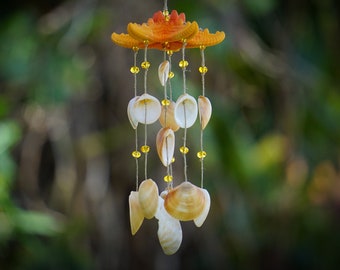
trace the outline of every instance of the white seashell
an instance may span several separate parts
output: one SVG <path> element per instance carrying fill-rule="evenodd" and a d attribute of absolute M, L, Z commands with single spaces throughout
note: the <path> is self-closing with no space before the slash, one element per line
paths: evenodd
<path fill-rule="evenodd" d="M 161 105 L 158 99 L 148 94 L 143 94 L 135 101 L 133 107 L 130 112 L 133 119 L 135 119 L 139 122 L 145 124 L 151 124 L 158 120 L 160 116 L 161 112 Z"/>
<path fill-rule="evenodd" d="M 196 99 L 188 94 L 183 94 L 177 99 L 174 110 L 174 117 L 177 124 L 182 128 L 188 128 L 192 126 L 196 120 L 198 111 L 197 106 Z"/>
<path fill-rule="evenodd" d="M 144 215 L 139 203 L 139 196 L 138 192 L 132 190 L 129 196 L 129 208 L 130 224 L 132 236 L 133 235 L 137 234 L 136 233 L 139 229 L 142 224 L 144 219 Z"/>
<path fill-rule="evenodd" d="M 158 154 L 160 159 L 164 166 L 166 166 L 170 165 L 174 154 L 175 142 L 175 136 L 173 130 L 169 128 L 163 128 L 159 130 L 159 131 L 156 138 L 156 145 Z"/>
<path fill-rule="evenodd" d="M 179 221 L 168 214 L 164 207 L 164 200 L 159 196 L 159 207 L 156 216 L 158 220 L 158 229 L 157 233 L 161 247 L 162 247 L 163 251 L 166 255 L 171 255 L 175 253 L 179 248 L 181 244 L 182 240 L 182 232 L 181 225 Z"/>
<path fill-rule="evenodd" d="M 167 106 L 162 106 L 161 113 L 159 120 L 162 127 L 166 127 L 170 128 L 175 132 L 180 128 L 178 124 L 176 122 L 174 118 L 174 112 L 175 102 L 171 100 L 169 105 Z"/>
<path fill-rule="evenodd" d="M 205 197 L 205 201 L 203 210 L 201 214 L 198 217 L 194 219 L 194 222 L 197 227 L 201 227 L 205 220 L 209 212 L 210 208 L 210 196 L 207 190 L 205 189 L 201 189 L 203 192 Z"/>
<path fill-rule="evenodd" d="M 203 96 L 199 96 L 198 99 L 198 108 L 200 121 L 202 130 L 205 128 L 209 121 L 212 113 L 212 108 L 210 100 L 207 97 Z"/>
<path fill-rule="evenodd" d="M 162 86 L 166 86 L 165 85 L 168 79 L 170 68 L 170 64 L 168 60 L 164 61 L 159 65 L 158 72 L 159 79 Z"/>
<path fill-rule="evenodd" d="M 140 184 L 138 193 L 139 195 L 139 203 L 145 218 L 149 219 L 153 218 L 157 210 L 158 206 L 158 187 L 156 183 L 151 179 L 146 179 L 148 180 L 145 180 Z"/>
<path fill-rule="evenodd" d="M 138 121 L 132 112 L 134 104 L 139 97 L 140 96 L 136 96 L 130 100 L 127 107 L 127 112 L 129 120 L 134 130 L 135 129 L 136 129 L 138 125 Z"/>
<path fill-rule="evenodd" d="M 164 205 L 167 212 L 173 217 L 181 221 L 186 221 L 193 220 L 199 217 L 202 213 L 204 209 L 205 205 L 205 195 L 202 190 L 202 189 L 198 187 L 187 181 L 185 181 L 173 189 L 171 189 L 165 198 Z"/>

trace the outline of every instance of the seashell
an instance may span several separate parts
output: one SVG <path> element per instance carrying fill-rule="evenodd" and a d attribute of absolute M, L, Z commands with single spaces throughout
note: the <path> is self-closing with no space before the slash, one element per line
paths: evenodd
<path fill-rule="evenodd" d="M 183 94 L 177 99 L 174 110 L 174 117 L 177 124 L 182 128 L 188 128 L 192 126 L 196 120 L 198 111 L 197 106 L 196 100 L 191 96 L 188 94 Z"/>
<path fill-rule="evenodd" d="M 198 217 L 194 219 L 194 222 L 197 227 L 201 227 L 205 220 L 209 212 L 210 208 L 210 196 L 207 190 L 205 189 L 201 189 L 203 192 L 205 197 L 205 201 L 203 210 L 202 212 Z"/>
<path fill-rule="evenodd" d="M 212 108 L 210 100 L 207 97 L 203 96 L 199 96 L 198 99 L 198 108 L 200 121 L 202 130 L 205 128 L 209 121 L 212 113 Z"/>
<path fill-rule="evenodd" d="M 178 124 L 176 122 L 174 118 L 174 111 L 175 103 L 174 101 L 170 101 L 170 104 L 167 106 L 162 106 L 161 113 L 159 120 L 162 127 L 166 127 L 170 128 L 175 132 L 180 128 Z"/>
<path fill-rule="evenodd" d="M 161 247 L 162 247 L 163 251 L 166 255 L 171 255 L 175 253 L 179 248 L 181 244 L 182 240 L 182 231 L 180 221 L 174 218 L 168 214 L 164 207 L 164 200 L 159 196 L 159 206 L 156 217 L 158 220 L 158 229 L 157 233 Z"/>
<path fill-rule="evenodd" d="M 201 188 L 198 187 L 187 181 L 185 181 L 173 189 L 169 191 L 165 199 L 164 206 L 168 213 L 173 217 L 177 219 L 182 221 L 186 221 L 193 220 L 199 217 L 204 209 L 205 205 L 205 197 L 204 193 Z"/>
<path fill-rule="evenodd" d="M 138 125 L 138 121 L 134 115 L 132 111 L 133 109 L 134 104 L 139 97 L 140 96 L 136 96 L 130 100 L 127 107 L 127 112 L 129 120 L 134 130 L 135 129 L 136 129 Z"/>
<path fill-rule="evenodd" d="M 148 180 L 145 180 L 140 184 L 138 194 L 139 192 L 139 203 L 145 218 L 150 219 L 154 216 L 157 210 L 158 204 L 158 187 L 156 183 L 151 179 L 146 179 Z"/>
<path fill-rule="evenodd" d="M 135 119 L 139 122 L 145 124 L 151 124 L 158 120 L 159 117 L 161 112 L 161 105 L 158 99 L 148 94 L 143 94 L 135 101 L 133 107 L 130 112 L 133 119 Z"/>
<path fill-rule="evenodd" d="M 156 140 L 157 151 L 160 159 L 164 166 L 166 166 L 170 165 L 174 154 L 175 142 L 175 136 L 173 130 L 169 128 L 164 128 L 160 129 L 157 135 Z"/>
<path fill-rule="evenodd" d="M 165 60 L 159 65 L 158 72 L 159 79 L 161 83 L 162 86 L 166 86 L 165 85 L 168 79 L 169 75 L 170 68 L 170 64 L 169 61 Z"/>
<path fill-rule="evenodd" d="M 129 206 L 130 224 L 132 236 L 133 235 L 137 234 L 136 233 L 139 229 L 142 224 L 144 219 L 144 215 L 139 203 L 139 196 L 138 192 L 132 190 L 129 196 Z"/>

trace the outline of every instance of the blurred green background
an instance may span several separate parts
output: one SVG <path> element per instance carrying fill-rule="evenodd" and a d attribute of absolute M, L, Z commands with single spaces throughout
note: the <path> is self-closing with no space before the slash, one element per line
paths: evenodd
<path fill-rule="evenodd" d="M 212 203 L 208 218 L 200 229 L 191 222 L 183 223 L 183 242 L 178 252 L 171 256 L 164 255 L 158 242 L 156 220 L 146 220 L 136 235 L 131 237 L 128 210 L 128 195 L 135 187 L 135 163 L 130 154 L 134 147 L 134 133 L 128 121 L 125 107 L 133 94 L 133 78 L 129 70 L 133 62 L 133 52 L 112 44 L 110 37 L 112 32 L 124 33 L 129 22 L 143 23 L 164 6 L 161 0 L 129 0 L 29 1 L 1 1 L 0 19 L 0 269 L 268 269 L 338 269 L 340 262 L 340 56 L 340 3 L 335 0 L 195 0 L 168 0 L 169 9 L 184 12 L 188 21 L 198 21 L 199 27 L 225 31 L 227 38 L 222 44 L 206 49 L 206 61 L 209 71 L 206 76 L 206 93 L 213 105 L 213 115 L 205 133 L 205 146 L 208 154 L 205 164 L 205 187 L 210 192 Z M 190 71 L 187 75 L 189 92 L 196 96 L 200 93 L 199 51 L 187 51 Z M 151 93 L 161 97 L 161 88 L 157 80 L 156 70 L 163 57 L 162 53 L 150 51 L 151 66 L 149 77 Z M 155 155 L 150 154 L 149 175 L 163 188 L 162 178 L 165 170 Z M 189 179 L 199 186 L 199 163 L 193 152 L 188 157 Z M 198 125 L 188 132 L 190 148 L 196 149 L 199 144 Z M 181 171 L 175 171 L 175 184 L 181 181 Z M 157 132 L 150 129 L 150 141 Z"/>

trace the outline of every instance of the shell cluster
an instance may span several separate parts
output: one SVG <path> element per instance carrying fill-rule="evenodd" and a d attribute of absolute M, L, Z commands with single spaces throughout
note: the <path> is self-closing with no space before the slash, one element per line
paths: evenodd
<path fill-rule="evenodd" d="M 131 191 L 129 198 L 130 219 L 131 231 L 132 235 L 136 234 L 143 222 L 144 218 L 150 219 L 154 217 L 158 220 L 158 229 L 157 233 L 160 244 L 165 254 L 170 255 L 174 254 L 180 247 L 182 240 L 182 231 L 180 221 L 193 221 L 197 227 L 202 226 L 208 214 L 210 207 L 210 197 L 207 190 L 196 186 L 187 180 L 174 188 L 163 192 L 159 195 L 157 185 L 151 178 L 143 181 L 137 191 Z"/>

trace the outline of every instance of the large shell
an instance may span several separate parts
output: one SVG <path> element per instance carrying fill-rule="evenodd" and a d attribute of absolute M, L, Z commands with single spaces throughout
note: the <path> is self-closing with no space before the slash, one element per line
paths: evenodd
<path fill-rule="evenodd" d="M 173 157 L 175 145 L 175 136 L 173 131 L 169 128 L 162 128 L 158 133 L 156 138 L 156 142 L 157 150 L 159 157 L 164 166 L 166 166 L 170 165 Z"/>
<path fill-rule="evenodd" d="M 139 203 L 139 196 L 138 192 L 132 190 L 129 196 L 129 207 L 130 223 L 132 236 L 133 235 L 137 234 L 136 233 L 139 229 L 142 224 L 144 219 L 144 215 Z"/>
<path fill-rule="evenodd" d="M 158 72 L 159 79 L 161 83 L 162 86 L 166 86 L 165 85 L 167 81 L 169 76 L 170 66 L 170 62 L 166 60 L 159 65 Z"/>
<path fill-rule="evenodd" d="M 210 100 L 207 97 L 203 96 L 199 96 L 198 99 L 198 106 L 199 116 L 202 130 L 203 129 L 204 129 L 208 123 L 210 119 L 212 112 L 212 108 Z"/>
<path fill-rule="evenodd" d="M 188 94 L 183 94 L 177 99 L 174 110 L 174 117 L 177 124 L 182 128 L 188 128 L 192 126 L 196 120 L 198 111 L 197 106 L 197 104 L 195 98 Z"/>
<path fill-rule="evenodd" d="M 174 111 L 175 103 L 174 101 L 170 101 L 170 104 L 167 106 L 162 106 L 161 113 L 159 120 L 162 127 L 166 127 L 170 128 L 175 132 L 180 128 L 178 124 L 176 122 L 174 118 Z"/>
<path fill-rule="evenodd" d="M 154 216 L 157 210 L 158 204 L 158 187 L 156 183 L 151 179 L 146 179 L 148 180 L 145 180 L 140 184 L 138 194 L 139 192 L 139 203 L 145 218 L 150 219 Z"/>
<path fill-rule="evenodd" d="M 181 244 L 182 240 L 182 232 L 181 225 L 179 221 L 168 214 L 164 207 L 164 200 L 159 196 L 159 207 L 157 212 L 156 217 L 159 221 L 158 222 L 158 229 L 157 233 L 163 252 L 167 255 L 171 255 L 175 253 L 179 248 Z"/>
<path fill-rule="evenodd" d="M 185 181 L 178 186 L 171 190 L 170 190 L 165 199 L 164 206 L 168 213 L 173 217 L 177 219 L 182 221 L 186 221 L 193 220 L 199 217 L 204 209 L 205 203 L 205 196 L 201 188 L 198 187 L 187 181 Z"/>
<path fill-rule="evenodd" d="M 210 196 L 207 190 L 205 189 L 201 189 L 203 192 L 205 197 L 205 201 L 203 210 L 202 212 L 198 217 L 194 219 L 194 222 L 197 227 L 201 227 L 205 220 L 209 212 L 210 208 Z"/>
<path fill-rule="evenodd" d="M 139 97 L 140 96 L 136 96 L 130 100 L 127 107 L 127 112 L 129 120 L 134 130 L 135 129 L 136 129 L 138 125 L 138 121 L 135 116 L 133 112 L 133 108 L 134 104 Z"/>
<path fill-rule="evenodd" d="M 161 105 L 158 99 L 153 96 L 150 95 L 145 93 L 145 94 L 141 95 L 134 103 L 133 108 L 130 112 L 133 118 L 134 118 L 139 122 L 145 124 L 151 124 L 158 120 L 159 117 L 161 112 Z"/>

